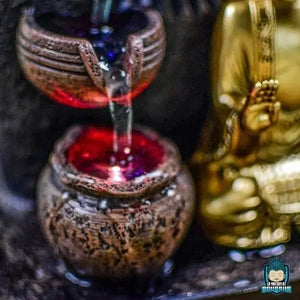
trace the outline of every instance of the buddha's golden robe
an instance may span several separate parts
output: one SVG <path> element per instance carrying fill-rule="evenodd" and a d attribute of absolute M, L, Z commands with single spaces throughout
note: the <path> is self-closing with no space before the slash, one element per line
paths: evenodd
<path fill-rule="evenodd" d="M 213 125 L 209 138 L 210 142 L 205 142 L 206 148 L 198 151 L 194 157 L 196 161 L 210 155 L 210 159 L 206 159 L 205 175 L 199 180 L 201 188 L 201 215 L 204 227 L 210 237 L 216 242 L 230 247 L 247 248 L 264 247 L 289 240 L 293 224 L 300 225 L 300 1 L 273 0 L 276 13 L 277 25 L 274 32 L 275 58 L 272 62 L 276 79 L 280 85 L 275 99 L 281 104 L 279 116 L 270 126 L 256 132 L 247 129 L 243 124 L 247 102 L 257 82 L 257 73 L 254 52 L 254 40 L 249 2 L 245 0 L 238 0 L 225 3 L 217 22 L 214 35 L 212 50 L 213 54 L 212 67 L 214 114 L 210 121 Z"/>

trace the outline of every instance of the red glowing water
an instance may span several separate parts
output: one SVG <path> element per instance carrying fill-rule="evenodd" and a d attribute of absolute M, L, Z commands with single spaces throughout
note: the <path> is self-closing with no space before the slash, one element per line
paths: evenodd
<path fill-rule="evenodd" d="M 85 174 L 115 182 L 125 182 L 146 174 L 157 168 L 163 161 L 165 153 L 161 144 L 156 140 L 144 135 L 141 131 L 135 130 L 132 133 L 132 144 L 131 149 L 125 147 L 124 152 L 115 154 L 112 149 L 113 139 L 113 130 L 109 128 L 97 127 L 87 127 L 66 152 L 67 159 L 76 169 Z"/>
<path fill-rule="evenodd" d="M 109 101 L 107 95 L 102 92 L 99 88 L 86 88 L 82 87 L 80 90 L 80 93 L 73 91 L 71 87 L 69 90 L 60 88 L 53 83 L 52 92 L 48 91 L 50 97 L 57 102 L 64 105 L 82 109 L 92 109 L 104 107 L 108 105 Z M 155 74 L 154 71 L 149 77 L 144 80 L 139 82 L 133 89 L 130 94 L 132 100 L 144 91 L 152 81 Z M 128 98 L 128 95 L 124 95 L 123 97 L 117 98 L 113 98 L 113 101 L 120 103 L 124 102 L 124 98 Z"/>

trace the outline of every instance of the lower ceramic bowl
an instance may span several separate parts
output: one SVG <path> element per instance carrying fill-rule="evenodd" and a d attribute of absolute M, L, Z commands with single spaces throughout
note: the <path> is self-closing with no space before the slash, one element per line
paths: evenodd
<path fill-rule="evenodd" d="M 57 143 L 51 157 L 50 162 L 43 171 L 39 180 L 37 193 L 39 217 L 47 238 L 57 254 L 78 274 L 85 277 L 94 277 L 102 279 L 119 280 L 124 280 L 137 277 L 148 277 L 155 273 L 174 252 L 178 248 L 186 234 L 193 217 L 195 201 L 195 195 L 193 183 L 187 168 L 183 167 L 179 153 L 175 145 L 170 141 L 147 129 L 138 130 L 147 140 L 155 142 L 163 151 L 162 159 L 158 166 L 145 174 L 124 182 L 112 182 L 106 179 L 101 179 L 81 172 L 72 164 L 68 160 L 67 151 L 88 129 L 80 127 L 75 127 L 68 131 L 64 137 Z"/>

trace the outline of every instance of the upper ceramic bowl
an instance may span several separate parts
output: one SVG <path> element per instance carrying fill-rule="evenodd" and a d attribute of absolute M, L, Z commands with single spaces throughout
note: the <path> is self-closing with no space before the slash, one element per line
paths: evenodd
<path fill-rule="evenodd" d="M 100 67 L 99 60 L 91 43 L 88 39 L 55 33 L 45 29 L 36 21 L 34 9 L 26 9 L 23 12 L 17 33 L 17 52 L 20 64 L 26 76 L 35 86 L 52 99 L 64 104 L 79 108 L 91 108 L 102 107 L 106 105 L 108 101 L 105 92 L 105 85 L 103 72 Z M 133 59 L 132 82 L 132 98 L 142 92 L 154 78 L 161 64 L 165 54 L 166 42 L 166 37 L 162 20 L 159 13 L 154 10 L 145 10 L 146 24 L 144 28 L 137 32 L 128 36 L 126 46 L 126 55 Z"/>

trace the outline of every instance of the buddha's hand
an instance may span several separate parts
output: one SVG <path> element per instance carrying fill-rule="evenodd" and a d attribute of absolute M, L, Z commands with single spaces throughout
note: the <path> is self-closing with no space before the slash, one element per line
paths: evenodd
<path fill-rule="evenodd" d="M 257 82 L 255 86 L 247 100 L 241 116 L 241 124 L 244 129 L 251 134 L 255 135 L 260 133 L 276 123 L 278 119 L 281 108 L 281 103 L 277 101 L 276 95 L 278 88 L 278 80 L 266 80 L 262 82 Z"/>

